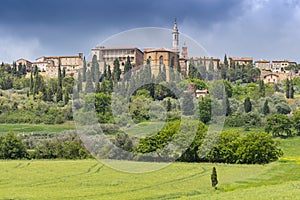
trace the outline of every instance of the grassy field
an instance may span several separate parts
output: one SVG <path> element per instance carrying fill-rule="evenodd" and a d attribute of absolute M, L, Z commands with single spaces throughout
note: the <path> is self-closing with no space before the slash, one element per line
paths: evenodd
<path fill-rule="evenodd" d="M 300 199 L 300 137 L 283 140 L 279 139 L 285 154 L 279 161 L 266 165 L 240 165 L 185 163 L 175 163 L 161 170 L 149 173 L 141 174 L 131 174 L 117 171 L 107 167 L 100 163 L 94 160 L 72 161 L 57 160 L 53 161 L 46 160 L 42 161 L 0 161 L 0 199 L 116 199 L 144 199 L 148 200 L 155 199 L 253 199 Z M 219 184 L 217 192 L 211 188 L 210 175 L 213 166 L 216 166 L 218 174 Z"/>
<path fill-rule="evenodd" d="M 68 130 L 74 130 L 75 128 L 75 127 L 74 123 L 70 122 L 67 122 L 67 123 L 59 125 L 54 125 L 36 124 L 37 125 L 29 124 L 0 124 L 0 133 L 6 133 L 12 131 L 16 133 L 57 133 Z"/>

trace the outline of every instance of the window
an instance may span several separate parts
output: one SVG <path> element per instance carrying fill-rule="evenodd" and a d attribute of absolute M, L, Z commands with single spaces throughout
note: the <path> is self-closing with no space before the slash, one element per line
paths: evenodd
<path fill-rule="evenodd" d="M 163 65 L 163 56 L 160 56 L 159 59 L 159 64 L 162 65 Z"/>
<path fill-rule="evenodd" d="M 174 57 L 171 58 L 171 62 L 170 66 L 173 67 L 174 67 L 175 59 Z"/>

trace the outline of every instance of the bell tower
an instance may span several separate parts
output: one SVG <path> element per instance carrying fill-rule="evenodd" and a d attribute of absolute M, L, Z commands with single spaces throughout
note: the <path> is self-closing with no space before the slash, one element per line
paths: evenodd
<path fill-rule="evenodd" d="M 174 25 L 172 35 L 173 36 L 172 49 L 172 50 L 177 52 L 178 54 L 179 52 L 179 34 L 176 20 L 175 18 Z"/>

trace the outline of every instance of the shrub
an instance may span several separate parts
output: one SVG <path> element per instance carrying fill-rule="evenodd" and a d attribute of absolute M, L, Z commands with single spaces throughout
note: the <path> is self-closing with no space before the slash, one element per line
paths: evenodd
<path fill-rule="evenodd" d="M 27 158 L 28 156 L 25 146 L 22 141 L 17 135 L 12 132 L 10 132 L 5 135 L 6 136 L 0 136 L 0 159 L 18 159 Z"/>

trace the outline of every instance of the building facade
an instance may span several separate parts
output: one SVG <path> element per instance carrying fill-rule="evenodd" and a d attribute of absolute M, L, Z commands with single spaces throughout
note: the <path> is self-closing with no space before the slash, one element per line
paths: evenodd
<path fill-rule="evenodd" d="M 131 63 L 133 67 L 143 65 L 144 61 L 144 56 L 143 52 L 139 49 L 135 47 L 107 47 L 99 46 L 92 49 L 92 57 L 96 56 L 100 66 L 100 71 L 103 72 L 104 70 L 104 65 L 110 65 L 113 70 L 113 66 L 114 60 L 118 59 L 119 61 L 121 70 L 124 71 L 124 67 L 127 60 L 128 55 L 129 56 Z"/>
<path fill-rule="evenodd" d="M 287 60 L 276 60 L 272 61 L 272 71 L 275 72 L 284 72 L 289 73 L 290 69 L 287 68 L 293 66 L 295 66 L 293 67 L 297 66 L 297 63 L 296 62 L 292 62 Z"/>
<path fill-rule="evenodd" d="M 260 69 L 261 70 L 271 71 L 271 62 L 268 60 L 258 60 L 256 61 L 255 61 L 254 65 L 255 67 Z"/>
<path fill-rule="evenodd" d="M 17 67 L 20 63 L 23 67 L 25 64 L 27 71 L 30 71 L 32 66 L 32 62 L 29 61 L 25 59 L 21 58 L 22 59 L 19 59 L 16 61 Z"/>
<path fill-rule="evenodd" d="M 237 65 L 241 65 L 239 66 L 245 65 L 243 66 L 249 65 L 253 65 L 253 58 L 249 57 L 235 58 L 237 57 L 229 57 L 228 61 L 229 67 L 235 65 L 233 64 Z"/>
<path fill-rule="evenodd" d="M 159 72 L 159 67 L 161 67 L 165 66 L 167 71 L 168 72 L 170 66 L 174 68 L 174 71 L 176 71 L 179 65 L 179 57 L 178 53 L 172 50 L 164 48 L 147 48 L 149 49 L 144 49 L 144 63 L 146 66 L 147 62 L 148 61 L 149 61 L 151 66 L 152 72 L 155 75 L 153 76 L 157 76 Z M 167 78 L 168 80 L 168 75 L 169 73 L 167 73 Z"/>
<path fill-rule="evenodd" d="M 36 59 L 36 61 L 32 63 L 32 66 L 37 66 L 38 70 L 42 72 L 45 72 L 45 76 L 49 78 L 56 78 L 58 74 L 57 75 L 59 65 L 62 69 L 65 68 L 66 72 L 67 75 L 76 74 L 78 70 L 79 69 L 83 67 L 83 55 L 84 54 L 80 53 L 76 56 L 44 56 Z"/>

